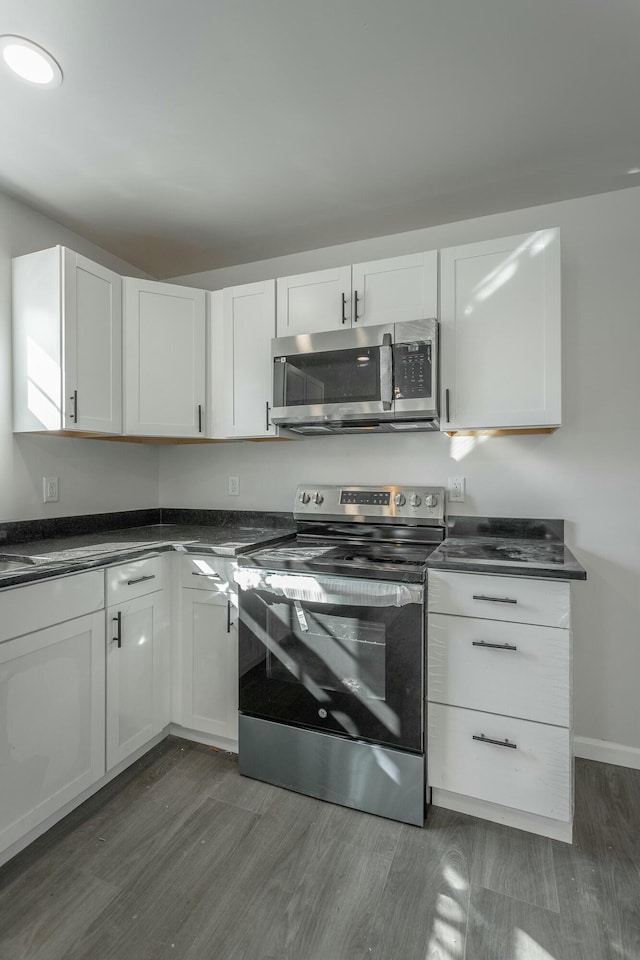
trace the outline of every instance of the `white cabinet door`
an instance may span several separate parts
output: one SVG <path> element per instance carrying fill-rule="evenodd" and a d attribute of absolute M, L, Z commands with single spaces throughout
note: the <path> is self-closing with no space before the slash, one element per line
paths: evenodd
<path fill-rule="evenodd" d="M 0 644 L 0 849 L 5 849 L 103 776 L 105 769 L 104 737 L 105 717 L 104 610 L 32 633 Z"/>
<path fill-rule="evenodd" d="M 120 433 L 122 428 L 122 281 L 118 275 L 63 247 L 59 246 L 13 259 L 13 292 L 14 428 L 17 432 L 55 430 L 64 430 L 111 434 Z"/>
<path fill-rule="evenodd" d="M 169 672 L 168 646 L 166 642 L 166 614 L 162 591 L 130 600 L 107 609 L 106 656 L 107 673 L 106 720 L 106 761 L 108 770 L 127 757 L 161 731 L 168 722 Z"/>
<path fill-rule="evenodd" d="M 352 323 L 363 325 L 376 325 L 438 317 L 438 255 L 436 251 L 417 254 L 352 265 Z"/>
<path fill-rule="evenodd" d="M 507 238 L 441 250 L 441 426 L 442 430 L 498 428 L 553 427 L 561 423 L 560 354 L 560 236 L 558 228 Z"/>
<path fill-rule="evenodd" d="M 226 437 L 262 437 L 275 436 L 275 429 L 269 419 L 272 374 L 271 353 L 271 341 L 275 334 L 275 281 L 271 280 L 223 289 L 223 350 L 225 361 L 224 394 Z M 220 345 L 213 344 L 213 350 L 220 349 Z"/>
<path fill-rule="evenodd" d="M 237 739 L 238 681 L 237 594 L 225 596 L 218 592 L 186 589 L 182 593 L 182 702 L 181 721 L 183 726 L 204 733 L 234 741 Z"/>
<path fill-rule="evenodd" d="M 64 289 L 64 334 L 65 374 L 64 391 L 65 429 L 99 433 L 121 433 L 122 427 L 122 277 L 66 249 L 64 255 L 65 280 Z"/>
<path fill-rule="evenodd" d="M 337 268 L 277 279 L 277 337 L 313 333 L 351 326 L 351 265 Z"/>
<path fill-rule="evenodd" d="M 132 435 L 184 437 L 205 437 L 206 332 L 206 291 L 169 284 L 130 278 L 124 278 L 124 293 L 125 432 Z"/>

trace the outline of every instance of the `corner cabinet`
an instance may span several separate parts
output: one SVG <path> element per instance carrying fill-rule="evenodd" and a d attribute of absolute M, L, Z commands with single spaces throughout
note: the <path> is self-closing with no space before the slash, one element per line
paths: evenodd
<path fill-rule="evenodd" d="M 565 841 L 571 841 L 573 813 L 573 765 L 571 727 L 571 673 L 570 584 L 565 581 L 460 573 L 431 569 L 428 578 L 428 633 L 427 680 L 428 780 L 434 804 Z"/>
<path fill-rule="evenodd" d="M 122 429 L 122 330 L 121 277 L 111 271 L 64 247 L 58 246 L 13 259 L 13 359 L 14 381 L 14 431 L 21 432 L 67 431 L 100 434 L 120 434 Z"/>
<path fill-rule="evenodd" d="M 441 430 L 446 431 L 494 429 L 554 428 L 561 424 L 561 326 L 560 231 L 554 228 L 507 238 L 470 244 L 442 250 L 440 256 Z"/>
<path fill-rule="evenodd" d="M 252 438 L 275 437 L 276 431 L 270 419 L 272 373 L 271 354 L 271 341 L 275 334 L 275 280 L 270 280 L 228 288 L 210 294 L 211 344 L 211 370 L 209 406 L 212 411 L 210 435 L 215 438 Z"/>
<path fill-rule="evenodd" d="M 206 433 L 206 296 L 203 290 L 152 281 L 124 277 L 124 334 L 125 434 L 152 437 L 204 438 Z"/>
<path fill-rule="evenodd" d="M 313 333 L 360 325 L 374 325 L 437 317 L 438 251 L 430 251 L 278 279 L 277 284 L 277 337 Z"/>

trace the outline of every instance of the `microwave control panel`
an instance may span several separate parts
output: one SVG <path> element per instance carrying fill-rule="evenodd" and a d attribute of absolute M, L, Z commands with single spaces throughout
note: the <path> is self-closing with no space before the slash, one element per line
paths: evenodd
<path fill-rule="evenodd" d="M 402 400 L 416 398 L 429 398 L 432 393 L 432 342 L 419 341 L 410 343 L 400 343 L 393 346 L 394 364 L 394 395 L 396 400 Z"/>

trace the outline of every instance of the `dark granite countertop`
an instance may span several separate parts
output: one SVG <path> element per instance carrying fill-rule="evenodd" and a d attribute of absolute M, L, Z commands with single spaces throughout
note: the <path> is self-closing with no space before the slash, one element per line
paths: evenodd
<path fill-rule="evenodd" d="M 450 529 L 459 535 L 448 536 L 428 558 L 428 568 L 461 572 L 471 572 L 497 575 L 570 580 L 585 580 L 587 575 L 585 570 L 558 535 L 563 529 L 562 521 L 528 521 L 522 520 L 500 522 L 498 518 L 475 518 L 456 523 L 453 517 Z"/>
<path fill-rule="evenodd" d="M 19 585 L 42 579 L 81 571 L 125 561 L 153 553 L 173 550 L 192 553 L 205 553 L 232 558 L 243 552 L 261 546 L 278 543 L 288 539 L 294 532 L 293 526 L 251 526 L 234 523 L 219 524 L 159 523 L 150 525 L 103 531 L 2 545 L 0 553 L 0 588 Z"/>

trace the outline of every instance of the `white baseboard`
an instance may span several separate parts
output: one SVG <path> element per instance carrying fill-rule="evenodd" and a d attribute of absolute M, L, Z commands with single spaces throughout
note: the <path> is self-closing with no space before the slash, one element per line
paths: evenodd
<path fill-rule="evenodd" d="M 478 799 L 461 795 L 439 788 L 432 788 L 432 805 L 441 807 L 512 827 L 568 843 L 572 843 L 572 821 L 560 821 Z"/>
<path fill-rule="evenodd" d="M 574 755 L 579 758 L 593 760 L 622 766 L 634 769 L 640 769 L 640 748 L 628 746 L 603 740 L 574 736 Z"/>
<path fill-rule="evenodd" d="M 170 735 L 199 743 L 232 753 L 238 754 L 238 741 L 216 736 L 193 729 L 184 727 L 175 723 L 171 723 L 169 731 Z"/>

